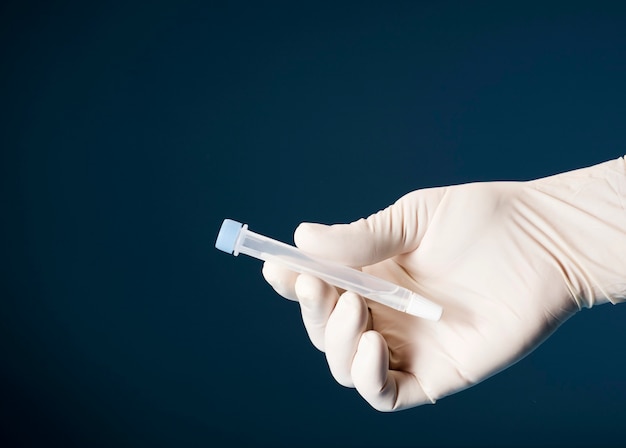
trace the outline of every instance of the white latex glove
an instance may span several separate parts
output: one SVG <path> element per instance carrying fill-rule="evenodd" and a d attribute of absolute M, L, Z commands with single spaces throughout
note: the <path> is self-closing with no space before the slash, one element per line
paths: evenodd
<path fill-rule="evenodd" d="M 626 284 L 626 162 L 621 158 L 590 167 L 529 182 L 486 182 L 420 190 L 408 194 L 383 211 L 350 224 L 324 225 L 303 222 L 295 232 L 295 244 L 307 253 L 356 267 L 415 291 L 443 306 L 443 316 L 439 322 L 426 321 L 391 309 L 349 292 L 344 293 L 311 276 L 297 274 L 266 262 L 263 275 L 279 294 L 300 302 L 304 324 L 314 345 L 325 353 L 332 374 L 341 385 L 355 388 L 375 408 L 382 411 L 399 410 L 431 402 L 476 384 L 521 359 L 550 335 L 557 327 L 581 308 L 624 299 Z"/>

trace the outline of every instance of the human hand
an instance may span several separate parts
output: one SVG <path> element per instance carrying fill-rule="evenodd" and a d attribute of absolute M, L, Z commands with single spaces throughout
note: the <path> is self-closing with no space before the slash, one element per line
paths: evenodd
<path fill-rule="evenodd" d="M 349 265 L 404 286 L 443 306 L 443 316 L 438 323 L 417 318 L 335 288 L 309 275 L 293 273 L 275 264 L 265 263 L 263 272 L 266 279 L 280 295 L 300 302 L 304 325 L 314 345 L 325 353 L 332 374 L 341 385 L 353 387 L 375 408 L 382 411 L 400 410 L 431 402 L 471 386 L 508 367 L 532 351 L 562 323 L 583 307 L 623 300 L 626 289 L 626 162 L 622 158 L 602 164 L 529 182 L 496 182 L 476 183 L 413 191 L 379 213 L 352 223 L 328 226 L 303 222 L 295 231 L 295 244 L 308 254 Z"/>

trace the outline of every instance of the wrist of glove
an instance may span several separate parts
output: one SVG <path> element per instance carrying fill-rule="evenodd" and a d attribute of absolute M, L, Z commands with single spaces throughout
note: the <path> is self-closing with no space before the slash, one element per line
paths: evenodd
<path fill-rule="evenodd" d="M 529 182 L 525 200 L 521 201 L 522 212 L 528 221 L 523 227 L 525 231 L 532 232 L 537 242 L 548 250 L 559 270 L 571 296 L 579 308 L 610 302 L 615 303 L 623 301 L 626 293 L 626 163 L 623 157 L 597 165 Z"/>

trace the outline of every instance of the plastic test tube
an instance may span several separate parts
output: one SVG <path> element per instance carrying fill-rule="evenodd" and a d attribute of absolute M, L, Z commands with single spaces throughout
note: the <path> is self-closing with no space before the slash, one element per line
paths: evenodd
<path fill-rule="evenodd" d="M 236 256 L 240 253 L 262 260 L 278 263 L 296 272 L 310 274 L 321 279 L 334 286 L 357 293 L 364 297 L 411 315 L 435 321 L 440 319 L 442 312 L 442 307 L 428 300 L 414 292 L 390 282 L 344 265 L 312 257 L 306 254 L 297 248 L 250 231 L 247 224 L 243 224 L 233 220 L 225 219 L 222 224 L 215 245 L 217 249 Z"/>

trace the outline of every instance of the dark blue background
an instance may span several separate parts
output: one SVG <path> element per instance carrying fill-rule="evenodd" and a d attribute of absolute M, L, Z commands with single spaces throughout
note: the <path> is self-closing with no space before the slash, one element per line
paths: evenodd
<path fill-rule="evenodd" d="M 374 412 L 355 392 L 334 383 L 322 355 L 307 340 L 296 304 L 280 299 L 262 279 L 260 261 L 223 254 L 212 247 L 221 221 L 226 216 L 249 223 L 252 229 L 289 242 L 300 221 L 347 222 L 372 213 L 412 190 L 429 186 L 500 179 L 526 180 L 597 163 L 626 154 L 626 9 L 623 2 L 276 2 L 110 2 L 22 2 L 0 5 L 2 196 L 2 287 L 0 305 L 0 433 L 16 446 L 259 446 L 280 447 L 623 446 L 626 411 L 625 307 L 605 306 L 578 314 L 528 358 L 476 387 L 431 405 L 393 414 Z"/>

